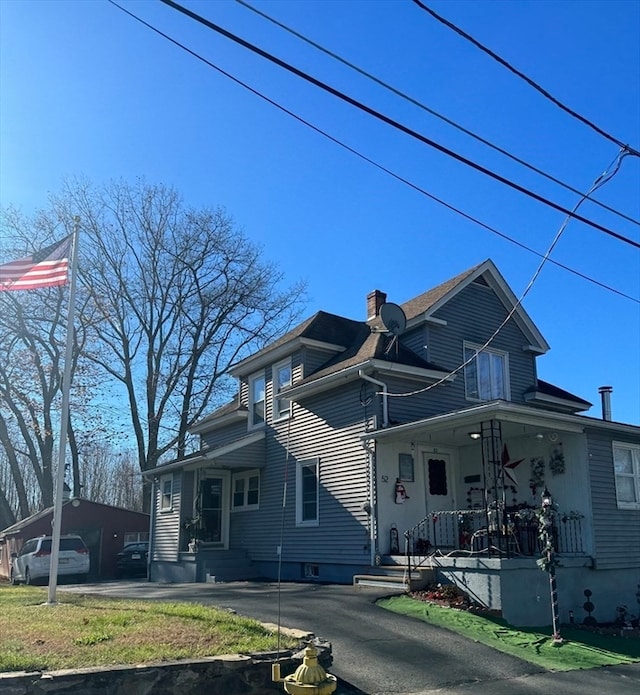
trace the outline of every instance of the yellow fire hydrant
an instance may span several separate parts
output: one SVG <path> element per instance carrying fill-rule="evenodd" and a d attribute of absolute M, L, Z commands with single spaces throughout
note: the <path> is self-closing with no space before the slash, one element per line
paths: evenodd
<path fill-rule="evenodd" d="M 326 673 L 322 666 L 318 663 L 317 650 L 310 644 L 305 648 L 303 662 L 292 675 L 280 678 L 280 663 L 272 663 L 272 681 L 277 682 L 282 682 L 286 693 L 290 695 L 330 695 L 337 689 L 337 680 L 335 676 Z"/>

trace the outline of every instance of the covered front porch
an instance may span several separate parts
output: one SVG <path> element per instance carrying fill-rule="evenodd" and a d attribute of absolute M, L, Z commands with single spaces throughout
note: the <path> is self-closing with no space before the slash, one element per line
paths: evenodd
<path fill-rule="evenodd" d="M 453 581 L 492 608 L 503 609 L 505 581 L 509 586 L 508 595 L 522 590 L 520 579 L 538 582 L 546 577 L 535 565 L 542 549 L 539 533 L 539 513 L 544 493 L 554 509 L 552 535 L 557 555 L 577 568 L 590 567 L 591 541 L 590 505 L 585 440 L 582 427 L 574 416 L 502 401 L 498 401 L 443 415 L 366 434 L 372 454 L 375 486 L 376 567 L 394 565 L 403 567 L 408 586 L 421 570 L 430 569 L 443 581 Z M 503 587 L 498 591 L 496 581 Z"/>

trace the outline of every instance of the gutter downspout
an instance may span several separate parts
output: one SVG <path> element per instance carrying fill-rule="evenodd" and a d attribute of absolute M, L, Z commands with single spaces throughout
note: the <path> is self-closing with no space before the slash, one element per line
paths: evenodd
<path fill-rule="evenodd" d="M 388 397 L 387 399 L 388 388 L 385 383 L 368 375 L 360 368 L 358 372 L 359 377 L 382 388 L 382 404 L 383 420 L 382 427 L 385 428 L 388 426 Z"/>
<path fill-rule="evenodd" d="M 147 560 L 147 573 L 148 581 L 151 581 L 151 567 L 154 555 L 155 534 L 154 531 L 156 519 L 157 489 L 157 477 L 155 474 L 151 480 L 152 485 L 151 490 L 150 517 L 149 549 Z"/>

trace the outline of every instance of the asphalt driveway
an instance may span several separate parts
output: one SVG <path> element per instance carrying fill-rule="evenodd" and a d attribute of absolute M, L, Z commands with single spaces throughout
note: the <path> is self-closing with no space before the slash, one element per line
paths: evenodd
<path fill-rule="evenodd" d="M 309 631 L 332 643 L 334 661 L 330 671 L 343 682 L 339 691 L 376 695 L 528 695 L 598 695 L 609 692 L 618 695 L 638 695 L 640 691 L 640 664 L 567 672 L 553 673 L 440 628 L 378 608 L 374 602 L 389 591 L 363 587 L 286 583 L 282 585 L 279 597 L 277 583 L 235 582 L 220 584 L 161 584 L 131 581 L 61 587 L 61 591 L 71 590 L 120 597 L 205 603 L 227 608 L 262 621 L 277 623 L 280 611 L 280 625 Z"/>

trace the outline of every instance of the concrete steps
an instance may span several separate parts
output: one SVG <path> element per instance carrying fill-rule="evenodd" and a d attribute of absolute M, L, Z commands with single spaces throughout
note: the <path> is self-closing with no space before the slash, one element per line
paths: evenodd
<path fill-rule="evenodd" d="M 206 580 L 212 582 L 224 582 L 250 580 L 259 578 L 259 573 L 247 555 L 246 551 L 238 550 L 221 551 L 211 552 L 206 559 Z"/>
<path fill-rule="evenodd" d="M 434 571 L 428 568 L 415 570 L 411 571 L 411 581 L 408 580 L 408 574 L 406 566 L 398 564 L 389 564 L 372 567 L 370 573 L 366 574 L 354 575 L 353 580 L 354 586 L 369 586 L 383 588 L 387 588 L 399 591 L 411 591 L 419 589 L 434 581 Z"/>

